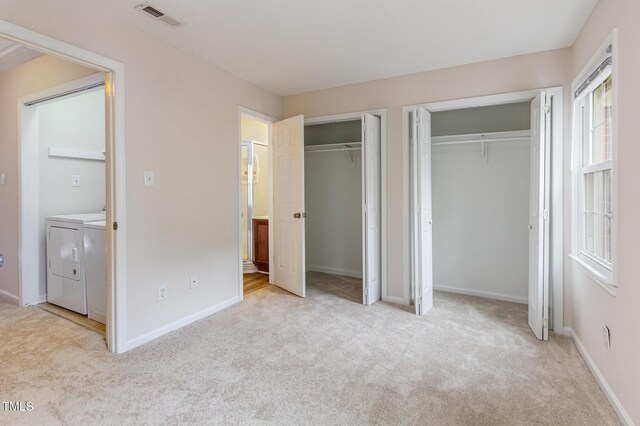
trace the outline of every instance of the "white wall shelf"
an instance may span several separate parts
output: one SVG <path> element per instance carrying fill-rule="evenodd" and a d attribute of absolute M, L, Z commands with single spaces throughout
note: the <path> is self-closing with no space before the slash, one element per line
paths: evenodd
<path fill-rule="evenodd" d="M 443 145 L 451 145 L 477 143 L 501 142 L 530 140 L 531 131 L 527 130 L 522 131 L 495 132 L 491 133 L 465 134 L 461 135 L 437 136 L 432 137 L 432 146 Z"/>
<path fill-rule="evenodd" d="M 90 160 L 97 161 L 105 161 L 105 153 L 98 151 L 92 151 L 76 149 L 69 148 L 53 147 L 49 147 L 49 157 L 53 157 L 70 158 Z"/>

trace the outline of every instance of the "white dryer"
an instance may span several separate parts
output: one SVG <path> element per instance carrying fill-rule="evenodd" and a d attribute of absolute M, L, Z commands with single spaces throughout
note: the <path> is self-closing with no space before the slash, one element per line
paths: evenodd
<path fill-rule="evenodd" d="M 46 220 L 47 275 L 47 302 L 87 315 L 87 307 L 84 252 L 84 225 L 89 222 L 105 220 L 105 214 L 101 213 L 94 214 L 82 214 L 51 216 Z"/>
<path fill-rule="evenodd" d="M 105 325 L 106 319 L 106 250 L 105 227 L 105 221 L 86 223 L 84 226 L 84 243 L 85 269 L 88 317 Z"/>

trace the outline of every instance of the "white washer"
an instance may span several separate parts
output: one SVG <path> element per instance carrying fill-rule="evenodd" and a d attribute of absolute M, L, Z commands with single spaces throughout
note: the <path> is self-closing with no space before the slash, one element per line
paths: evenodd
<path fill-rule="evenodd" d="M 105 228 L 105 221 L 86 223 L 84 226 L 84 243 L 85 269 L 88 317 L 105 325 L 106 319 L 106 251 Z"/>
<path fill-rule="evenodd" d="M 47 273 L 47 302 L 52 303 L 85 315 L 87 314 L 84 250 L 84 225 L 89 222 L 105 220 L 105 214 L 101 213 L 91 214 L 57 215 L 48 217 L 46 223 Z"/>

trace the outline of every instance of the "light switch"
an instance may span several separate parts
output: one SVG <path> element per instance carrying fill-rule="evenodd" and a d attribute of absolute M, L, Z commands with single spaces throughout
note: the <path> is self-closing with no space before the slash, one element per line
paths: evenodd
<path fill-rule="evenodd" d="M 5 185 L 6 183 L 6 176 L 3 172 L 1 175 L 0 173 L 0 185 Z"/>
<path fill-rule="evenodd" d="M 146 187 L 150 187 L 154 186 L 154 172 L 152 171 L 145 171 L 144 174 L 144 186 Z"/>
<path fill-rule="evenodd" d="M 72 175 L 71 178 L 72 183 L 72 187 L 80 187 L 81 185 L 81 179 L 80 175 Z"/>

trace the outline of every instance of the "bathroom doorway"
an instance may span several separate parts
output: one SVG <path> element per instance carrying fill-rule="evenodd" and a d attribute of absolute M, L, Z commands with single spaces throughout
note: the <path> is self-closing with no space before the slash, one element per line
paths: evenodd
<path fill-rule="evenodd" d="M 270 263 L 272 242 L 270 236 L 271 187 L 270 154 L 271 122 L 263 117 L 253 113 L 241 112 L 240 119 L 241 166 L 240 171 L 241 203 L 242 279 L 243 285 L 242 294 L 246 295 L 269 285 Z"/>

